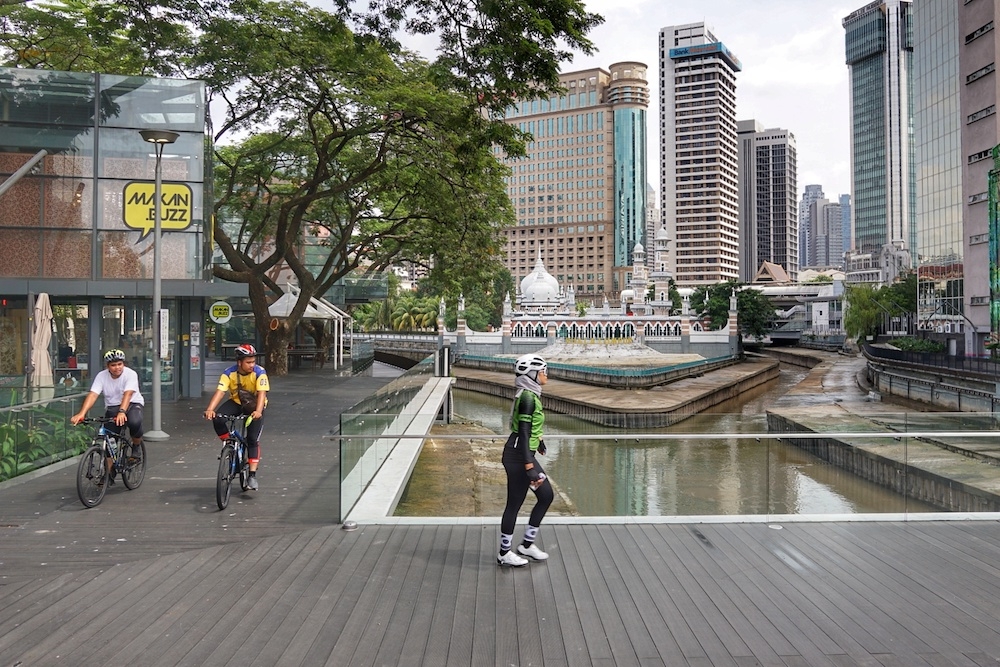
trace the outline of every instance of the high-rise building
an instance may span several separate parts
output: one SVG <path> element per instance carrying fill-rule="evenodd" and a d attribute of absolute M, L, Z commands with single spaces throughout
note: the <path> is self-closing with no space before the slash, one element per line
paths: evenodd
<path fill-rule="evenodd" d="M 844 18 L 846 58 L 850 73 L 852 139 L 851 143 L 853 244 L 847 268 L 847 281 L 888 283 L 912 267 L 911 254 L 915 245 L 915 173 L 911 76 L 913 41 L 911 0 L 875 0 Z"/>
<path fill-rule="evenodd" d="M 831 202 L 823 197 L 813 201 L 810 205 L 809 255 L 811 268 L 819 269 L 842 268 L 843 264 L 843 246 L 842 237 L 843 225 L 842 208 L 840 203 Z"/>
<path fill-rule="evenodd" d="M 673 239 L 674 247 L 670 257 L 670 269 L 678 287 L 709 285 L 730 279 L 739 279 L 739 218 L 736 107 L 736 73 L 741 70 L 740 61 L 702 22 L 661 28 L 659 36 L 660 79 L 660 143 L 661 207 L 668 237 Z"/>
<path fill-rule="evenodd" d="M 531 272 L 540 256 L 561 285 L 574 289 L 577 299 L 600 296 L 615 299 L 631 279 L 633 247 L 645 241 L 647 166 L 646 116 L 649 98 L 646 64 L 622 61 L 605 70 L 598 68 L 560 74 L 560 83 L 566 92 L 547 98 L 521 101 L 508 109 L 504 120 L 533 135 L 523 160 L 498 155 L 511 169 L 507 190 L 515 210 L 518 224 L 507 232 L 507 265 L 517 283 Z"/>
<path fill-rule="evenodd" d="M 842 241 L 843 239 L 842 253 L 847 253 L 851 247 L 851 194 L 840 194 L 839 201 L 841 207 L 842 219 Z"/>
<path fill-rule="evenodd" d="M 647 183 L 646 188 L 646 210 L 645 237 L 644 243 L 647 247 L 646 257 L 648 270 L 653 272 L 655 265 L 655 252 L 652 251 L 651 245 L 656 236 L 658 229 L 662 226 L 661 217 L 661 212 L 657 202 L 656 191 L 653 186 Z"/>
<path fill-rule="evenodd" d="M 758 270 L 765 261 L 781 266 L 792 281 L 797 280 L 798 265 L 797 160 L 795 137 L 790 131 L 782 129 L 767 129 L 754 119 L 738 121 L 740 253 L 740 281 L 746 283 L 752 282 Z"/>
<path fill-rule="evenodd" d="M 916 182 L 916 235 L 918 326 L 923 335 L 956 339 L 949 345 L 956 354 L 965 329 L 963 295 L 962 155 L 961 146 L 963 122 L 960 113 L 959 45 L 958 4 L 954 0 L 921 0 L 913 4 L 913 88 L 915 156 L 918 167 Z"/>
<path fill-rule="evenodd" d="M 817 184 L 805 185 L 803 196 L 799 203 L 799 264 L 800 268 L 804 268 L 808 266 L 812 266 L 814 262 L 810 258 L 808 253 L 810 245 L 809 233 L 810 227 L 810 220 L 809 216 L 812 203 L 818 199 L 826 198 L 821 185 Z"/>
<path fill-rule="evenodd" d="M 964 260 L 960 259 L 964 267 L 964 307 L 971 325 L 965 332 L 966 354 L 987 354 L 985 343 L 991 338 L 996 341 L 1000 328 L 1000 260 L 995 249 L 1000 243 L 1000 231 L 990 224 L 989 209 L 997 203 L 990 197 L 989 171 L 996 168 L 991 154 L 1000 141 L 1000 125 L 997 114 L 1000 92 L 996 69 L 998 51 L 996 26 L 1000 21 L 1000 12 L 994 2 L 955 3 L 958 16 L 957 48 L 959 55 L 959 71 L 956 80 L 960 88 L 959 120 L 961 131 L 962 192 L 964 231 Z"/>

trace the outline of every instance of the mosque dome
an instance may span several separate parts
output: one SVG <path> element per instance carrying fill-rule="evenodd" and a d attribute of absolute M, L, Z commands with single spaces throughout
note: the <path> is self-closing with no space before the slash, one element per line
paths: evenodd
<path fill-rule="evenodd" d="M 545 268 L 540 255 L 533 270 L 533 271 L 520 282 L 521 305 L 526 306 L 556 305 L 559 301 L 559 294 L 560 290 L 558 282 Z"/>

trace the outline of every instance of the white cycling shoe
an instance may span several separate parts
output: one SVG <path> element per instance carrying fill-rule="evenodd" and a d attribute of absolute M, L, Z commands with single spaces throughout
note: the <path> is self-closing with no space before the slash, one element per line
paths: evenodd
<path fill-rule="evenodd" d="M 518 545 L 517 550 L 519 554 L 530 558 L 536 561 L 542 561 L 548 559 L 548 554 L 539 549 L 535 544 L 525 547 L 523 545 Z"/>
<path fill-rule="evenodd" d="M 513 551 L 509 551 L 505 554 L 501 555 L 498 552 L 497 560 L 497 564 L 501 566 L 506 565 L 514 567 L 521 567 L 527 564 L 529 560 L 523 558 Z"/>

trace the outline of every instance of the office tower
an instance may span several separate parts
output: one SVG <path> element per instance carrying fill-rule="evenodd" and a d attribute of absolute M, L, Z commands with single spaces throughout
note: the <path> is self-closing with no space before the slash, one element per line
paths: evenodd
<path fill-rule="evenodd" d="M 560 74 L 560 83 L 566 92 L 547 98 L 521 101 L 508 109 L 504 120 L 533 135 L 524 160 L 498 155 L 511 169 L 507 189 L 517 217 L 517 226 L 507 231 L 507 265 L 517 283 L 532 271 L 539 256 L 562 286 L 574 289 L 577 299 L 601 296 L 616 299 L 631 276 L 633 247 L 642 241 L 645 229 L 647 169 L 646 112 L 649 100 L 646 64 L 622 61 L 605 70 L 598 68 Z"/>
<path fill-rule="evenodd" d="M 962 176 L 961 180 L 964 229 L 964 304 L 971 326 L 965 330 L 966 354 L 988 354 L 985 343 L 992 336 L 995 341 L 1000 328 L 1000 269 L 996 252 L 989 249 L 999 247 L 998 230 L 990 221 L 989 209 L 997 203 L 990 197 L 989 172 L 995 167 L 991 152 L 1000 141 L 1000 129 L 996 113 L 1000 90 L 995 69 L 998 55 L 996 24 L 1000 22 L 1000 15 L 994 2 L 958 2 L 956 8 L 958 15 L 958 33 L 956 37 L 959 60 L 960 107 Z"/>
<path fill-rule="evenodd" d="M 842 249 L 842 253 L 847 253 L 851 247 L 851 194 L 842 194 L 838 197 L 841 208 L 842 218 L 842 236 L 843 242 Z"/>
<path fill-rule="evenodd" d="M 957 353 L 965 326 L 963 297 L 962 160 L 961 144 L 963 123 L 960 115 L 959 42 L 958 9 L 955 0 L 921 0 L 913 5 L 914 22 L 913 83 L 915 152 L 917 165 L 916 196 L 918 327 L 926 336 L 957 339 L 950 345 Z"/>
<path fill-rule="evenodd" d="M 811 206 L 814 201 L 825 197 L 822 186 L 818 184 L 805 185 L 804 193 L 802 198 L 799 203 L 799 264 L 800 268 L 814 265 L 813 258 L 809 258 L 809 252 L 810 242 L 809 238 L 810 220 L 809 215 Z"/>
<path fill-rule="evenodd" d="M 648 271 L 653 271 L 655 264 L 655 254 L 652 250 L 652 244 L 657 232 L 661 225 L 661 211 L 657 204 L 656 191 L 652 184 L 646 183 L 646 211 L 645 234 L 643 243 L 647 250 L 646 255 Z"/>
<path fill-rule="evenodd" d="M 843 267 L 842 214 L 841 204 L 832 202 L 824 198 L 820 198 L 813 201 L 810 205 L 810 225 L 809 240 L 810 244 L 809 253 L 811 267 L 820 269 L 839 268 Z"/>
<path fill-rule="evenodd" d="M 670 255 L 670 268 L 679 287 L 709 285 L 730 279 L 739 279 L 739 240 L 736 105 L 736 74 L 741 68 L 740 62 L 711 32 L 702 22 L 661 28 L 659 36 L 660 77 L 660 164 L 663 219 L 675 249 Z"/>
<path fill-rule="evenodd" d="M 915 245 L 915 180 L 913 152 L 913 119 L 911 103 L 912 3 L 908 0 L 875 0 L 844 18 L 846 58 L 850 73 L 852 139 L 851 143 L 853 242 L 847 273 L 849 282 L 889 283 L 912 267 L 910 255 Z"/>
<path fill-rule="evenodd" d="M 765 129 L 756 119 L 738 121 L 740 253 L 740 281 L 747 283 L 752 282 L 762 263 L 766 261 L 781 266 L 792 281 L 797 280 L 798 264 L 797 160 L 795 139 L 792 133 L 783 129 Z"/>

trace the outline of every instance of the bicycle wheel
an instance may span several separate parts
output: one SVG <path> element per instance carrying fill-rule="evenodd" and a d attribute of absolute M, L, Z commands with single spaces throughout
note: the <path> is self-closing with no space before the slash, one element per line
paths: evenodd
<path fill-rule="evenodd" d="M 89 508 L 94 507 L 101 502 L 106 492 L 108 477 L 103 448 L 98 445 L 91 445 L 82 456 L 78 465 L 77 482 L 77 488 L 79 497 L 84 506 Z"/>
<path fill-rule="evenodd" d="M 232 445 L 227 442 L 222 449 L 219 458 L 219 464 L 216 493 L 217 497 L 217 504 L 222 511 L 227 507 L 229 501 L 235 461 L 235 451 Z"/>
<path fill-rule="evenodd" d="M 124 451 L 122 459 L 122 478 L 125 485 L 130 490 L 138 488 L 144 479 L 146 464 L 146 451 L 144 442 L 141 442 L 137 445 L 133 444 L 129 444 L 124 447 Z M 134 459 L 138 457 L 138 462 Z"/>
<path fill-rule="evenodd" d="M 239 478 L 241 490 L 245 492 L 249 489 L 249 471 L 246 444 L 240 447 L 240 460 L 238 464 L 239 470 Z"/>

